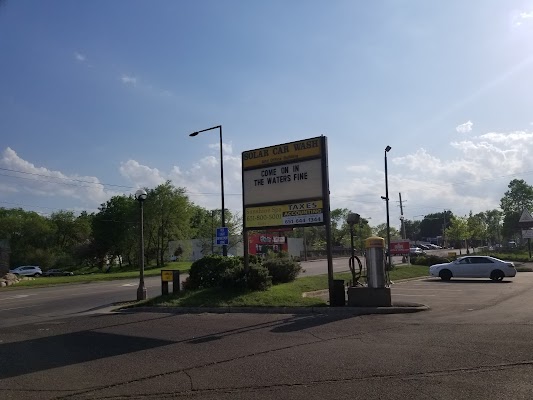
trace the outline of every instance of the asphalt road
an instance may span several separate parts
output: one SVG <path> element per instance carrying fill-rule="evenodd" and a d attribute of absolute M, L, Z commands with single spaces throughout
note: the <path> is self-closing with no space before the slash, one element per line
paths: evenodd
<path fill-rule="evenodd" d="M 192 314 L 180 315 L 158 312 L 109 314 L 73 317 L 0 329 L 0 398 L 5 399 L 167 399 L 183 398 L 214 399 L 343 399 L 347 398 L 376 399 L 531 399 L 533 395 L 533 344 L 531 333 L 533 324 L 533 273 L 520 273 L 502 284 L 486 280 L 453 280 L 446 284 L 436 279 L 425 279 L 393 284 L 393 299 L 410 299 L 430 305 L 431 310 L 413 314 L 351 316 L 347 315 Z"/>
<path fill-rule="evenodd" d="M 114 281 L 56 286 L 44 288 L 32 288 L 12 290 L 0 290 L 0 327 L 14 326 L 28 323 L 41 322 L 66 316 L 72 316 L 87 313 L 110 306 L 114 303 L 132 301 L 136 299 L 136 292 L 138 285 L 138 279 L 127 279 Z M 316 260 L 301 263 L 304 271 L 303 276 L 327 274 L 327 260 Z M 161 294 L 160 277 L 152 277 L 145 280 L 149 298 Z M 335 258 L 333 262 L 334 272 L 349 271 L 348 258 Z M 401 257 L 394 257 L 394 262 L 400 262 Z M 364 266 L 364 257 L 361 258 Z"/>
<path fill-rule="evenodd" d="M 138 279 L 123 280 L 69 285 L 61 285 L 43 288 L 28 288 L 13 290 L 6 290 L 0 291 L 0 327 L 14 326 L 29 323 L 41 322 L 62 317 L 94 312 L 118 302 L 132 301 L 136 299 L 136 292 L 138 285 Z M 315 275 L 327 273 L 327 262 L 322 260 L 301 263 L 306 272 L 302 275 Z M 159 276 L 145 279 L 149 298 L 161 294 L 161 285 Z M 348 271 L 348 259 L 334 259 L 334 272 Z"/>

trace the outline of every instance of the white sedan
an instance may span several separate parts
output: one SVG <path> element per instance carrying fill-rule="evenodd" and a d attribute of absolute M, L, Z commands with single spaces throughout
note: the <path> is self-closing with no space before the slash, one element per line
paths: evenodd
<path fill-rule="evenodd" d="M 457 259 L 452 262 L 440 264 L 432 265 L 429 270 L 431 276 L 439 277 L 445 281 L 449 281 L 452 277 L 457 278 L 489 278 L 495 281 L 501 281 L 506 277 L 513 277 L 517 274 L 513 263 L 504 261 L 490 256 L 465 256 Z"/>

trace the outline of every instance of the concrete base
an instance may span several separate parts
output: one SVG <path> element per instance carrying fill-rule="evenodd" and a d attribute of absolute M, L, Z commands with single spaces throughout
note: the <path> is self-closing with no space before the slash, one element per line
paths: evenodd
<path fill-rule="evenodd" d="M 379 288 L 357 287 L 348 287 L 348 306 L 355 307 L 391 307 L 392 303 L 391 298 L 391 293 L 390 288 Z"/>

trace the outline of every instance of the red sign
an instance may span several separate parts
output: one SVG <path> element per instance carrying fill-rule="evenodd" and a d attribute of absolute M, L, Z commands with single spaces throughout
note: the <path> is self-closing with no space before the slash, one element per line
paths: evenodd
<path fill-rule="evenodd" d="M 410 244 L 409 240 L 391 240 L 390 245 L 390 254 L 393 255 L 408 255 L 410 251 Z"/>
<path fill-rule="evenodd" d="M 275 252 L 277 253 L 281 251 L 286 252 L 288 251 L 288 246 L 287 241 L 285 236 L 281 236 L 270 234 L 264 234 L 253 234 L 249 235 L 249 254 L 257 254 L 255 255 L 265 254 L 269 251 Z"/>

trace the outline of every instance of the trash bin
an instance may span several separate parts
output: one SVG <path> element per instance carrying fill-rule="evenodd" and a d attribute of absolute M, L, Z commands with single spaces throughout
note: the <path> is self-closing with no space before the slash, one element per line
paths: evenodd
<path fill-rule="evenodd" d="M 330 305 L 335 307 L 340 306 L 345 306 L 346 299 L 345 298 L 345 293 L 344 280 L 334 280 L 333 283 L 333 291 L 332 295 L 331 304 Z"/>

